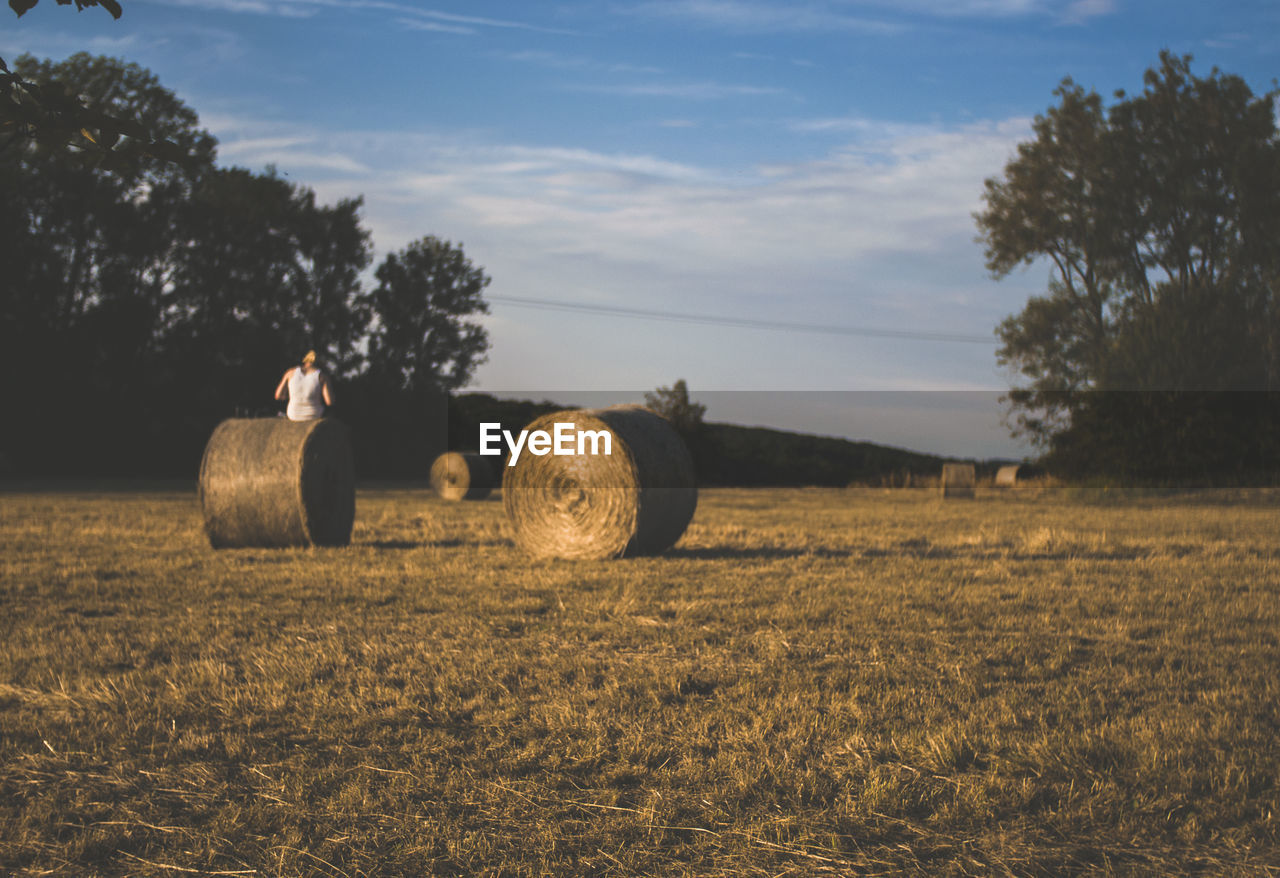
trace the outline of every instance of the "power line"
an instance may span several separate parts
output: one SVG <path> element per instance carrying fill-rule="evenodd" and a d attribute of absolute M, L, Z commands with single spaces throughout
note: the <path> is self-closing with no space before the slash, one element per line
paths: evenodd
<path fill-rule="evenodd" d="M 514 306 L 653 320 L 781 331 L 792 331 L 854 336 L 966 343 L 994 344 L 992 337 L 960 333 L 901 330 L 757 320 L 731 317 L 678 313 L 512 296 L 487 296 L 489 302 Z"/>

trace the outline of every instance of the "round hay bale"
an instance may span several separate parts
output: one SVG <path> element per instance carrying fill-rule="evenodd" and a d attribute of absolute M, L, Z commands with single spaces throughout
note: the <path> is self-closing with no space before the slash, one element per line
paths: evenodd
<path fill-rule="evenodd" d="M 503 501 L 518 544 L 533 556 L 573 559 L 604 559 L 661 553 L 676 543 L 693 517 L 698 497 L 692 457 L 683 440 L 667 420 L 641 406 L 618 406 L 604 409 L 566 411 L 540 416 L 525 428 L 530 437 L 536 429 L 554 433 L 556 424 L 572 423 L 576 431 L 606 431 L 611 438 L 610 454 L 534 455 L 525 447 L 513 467 L 508 467 L 503 482 Z M 583 449 L 590 452 L 589 440 L 582 442 Z M 595 450 L 603 452 L 603 438 Z"/>
<path fill-rule="evenodd" d="M 206 446 L 200 471 L 199 492 L 206 533 L 213 548 L 247 547 L 334 546 L 349 544 L 355 510 L 355 481 L 352 451 L 347 426 L 334 419 L 295 421 L 280 417 L 225 420 L 216 427 Z"/>
<path fill-rule="evenodd" d="M 481 500 L 489 495 L 495 483 L 494 471 L 488 460 L 477 453 L 446 452 L 435 459 L 430 472 L 430 482 L 437 495 L 446 500 Z"/>
<path fill-rule="evenodd" d="M 995 478 L 995 487 L 1010 488 L 1015 487 L 1018 483 L 1020 465 L 1006 465 L 1000 467 L 997 471 Z"/>
<path fill-rule="evenodd" d="M 976 479 L 974 463 L 948 463 L 943 465 L 941 482 L 943 498 L 973 498 Z"/>

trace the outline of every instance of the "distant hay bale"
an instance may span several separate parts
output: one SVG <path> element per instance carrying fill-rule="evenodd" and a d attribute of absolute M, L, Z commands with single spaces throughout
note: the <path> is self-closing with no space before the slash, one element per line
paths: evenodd
<path fill-rule="evenodd" d="M 525 429 L 553 432 L 556 423 L 572 423 L 577 431 L 607 431 L 612 437 L 610 454 L 532 455 L 527 446 L 503 478 L 503 501 L 518 544 L 533 556 L 573 559 L 617 558 L 661 553 L 676 543 L 693 517 L 698 496 L 692 458 L 683 440 L 667 420 L 641 406 L 618 406 L 604 409 L 563 411 L 538 417 Z"/>
<path fill-rule="evenodd" d="M 976 478 L 974 463 L 948 463 L 943 465 L 941 482 L 942 488 L 942 497 L 947 498 L 973 498 Z"/>
<path fill-rule="evenodd" d="M 295 421 L 279 417 L 225 420 L 215 428 L 204 451 L 199 480 L 199 492 L 206 533 L 213 548 L 249 547 L 332 546 L 349 544 L 355 513 L 355 481 L 352 451 L 347 426 L 334 419 Z"/>
<path fill-rule="evenodd" d="M 493 468 L 486 458 L 476 453 L 447 452 L 435 459 L 430 472 L 430 482 L 437 495 L 448 500 L 478 500 L 487 497 L 494 486 L 495 480 Z"/>
<path fill-rule="evenodd" d="M 1020 465 L 1007 465 L 999 468 L 995 477 L 995 487 L 1011 488 L 1017 485 L 1019 475 Z"/>

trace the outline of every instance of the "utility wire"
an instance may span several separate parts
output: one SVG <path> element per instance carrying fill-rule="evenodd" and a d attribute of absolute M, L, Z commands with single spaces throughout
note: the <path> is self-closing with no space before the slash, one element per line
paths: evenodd
<path fill-rule="evenodd" d="M 523 307 L 665 321 L 783 331 L 792 331 L 854 336 L 984 344 L 994 344 L 993 337 L 970 334 L 928 331 L 917 331 L 770 321 L 708 315 L 689 314 L 532 298 L 508 296 L 486 296 L 487 300 L 493 303 Z"/>

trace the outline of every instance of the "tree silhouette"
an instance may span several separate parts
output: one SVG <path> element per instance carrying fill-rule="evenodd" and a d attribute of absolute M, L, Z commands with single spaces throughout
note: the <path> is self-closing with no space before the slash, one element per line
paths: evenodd
<path fill-rule="evenodd" d="M 386 257 L 374 273 L 378 283 L 367 299 L 374 321 L 369 347 L 372 370 L 389 381 L 407 390 L 453 390 L 465 384 L 476 366 L 482 363 L 489 344 L 485 328 L 470 318 L 489 311 L 481 295 L 491 279 L 465 256 L 461 246 L 429 235 Z"/>
<path fill-rule="evenodd" d="M 1186 449 L 1185 465 L 1203 467 L 1204 436 L 1148 429 L 1152 423 L 1194 422 L 1209 430 L 1214 420 L 1197 415 L 1213 392 L 1265 392 L 1280 390 L 1280 149 L 1274 114 L 1275 91 L 1256 97 L 1241 78 L 1214 71 L 1205 78 L 1191 74 L 1190 59 L 1163 52 L 1158 67 L 1146 72 L 1144 92 L 1131 97 L 1118 92 L 1113 106 L 1067 79 L 1055 93 L 1060 102 L 1034 121 L 1034 139 L 1020 145 L 1001 178 L 986 180 L 986 209 L 975 216 L 986 247 L 987 266 L 997 278 L 1041 258 L 1052 267 L 1047 291 L 1000 324 L 998 361 L 1016 371 L 1022 383 L 1010 391 L 1012 427 L 1046 447 L 1092 447 L 1095 468 L 1113 460 L 1132 471 L 1134 444 L 1122 440 L 1126 432 L 1161 437 Z M 1128 405 L 1104 403 L 1090 395 L 1124 391 L 1149 395 Z M 1212 431 L 1272 429 L 1264 424 L 1219 423 Z M 1068 432 L 1088 429 L 1096 433 L 1087 443 Z M 1158 453 L 1174 471 L 1178 453 Z M 1126 412 L 1144 421 L 1125 431 Z M 1256 407 L 1230 407 L 1239 412 L 1267 409 L 1260 397 Z M 1222 436 L 1216 447 L 1235 447 Z"/>
<path fill-rule="evenodd" d="M 687 385 L 684 379 L 679 379 L 670 387 L 659 387 L 653 392 L 644 394 L 646 405 L 656 413 L 667 419 L 680 433 L 688 435 L 696 432 L 702 426 L 706 405 L 691 402 Z"/>

